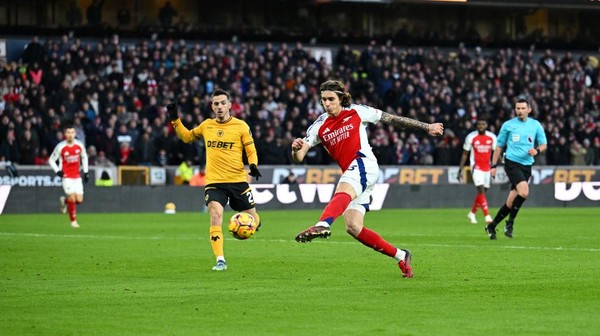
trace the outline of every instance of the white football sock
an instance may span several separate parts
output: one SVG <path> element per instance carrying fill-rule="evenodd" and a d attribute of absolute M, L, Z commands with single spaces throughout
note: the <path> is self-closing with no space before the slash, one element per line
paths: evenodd
<path fill-rule="evenodd" d="M 406 252 L 400 249 L 397 249 L 396 255 L 394 257 L 398 262 L 402 260 L 406 257 Z"/>

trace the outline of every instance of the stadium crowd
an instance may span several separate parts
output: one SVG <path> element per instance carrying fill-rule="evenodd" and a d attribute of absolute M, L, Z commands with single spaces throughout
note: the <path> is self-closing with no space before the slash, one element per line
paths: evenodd
<path fill-rule="evenodd" d="M 294 138 L 299 137 L 323 110 L 320 105 L 318 88 L 321 82 L 333 78 L 346 82 L 355 103 L 372 105 L 389 112 L 429 122 L 444 122 L 445 137 L 433 139 L 416 132 L 398 130 L 382 125 L 374 126 L 370 131 L 373 149 L 381 165 L 458 165 L 462 151 L 462 142 L 479 118 L 487 119 L 491 131 L 497 133 L 501 124 L 513 115 L 512 106 L 517 97 L 528 97 L 535 103 L 533 117 L 541 121 L 547 134 L 549 149 L 539 160 L 539 164 L 558 165 L 600 165 L 600 70 L 597 57 L 567 53 L 558 54 L 550 50 L 543 52 L 507 48 L 491 50 L 472 49 L 406 48 L 373 42 L 363 46 L 341 45 L 333 56 L 332 65 L 323 58 L 314 60 L 309 49 L 300 44 L 244 43 L 203 43 L 169 40 L 143 40 L 133 43 L 124 43 L 116 35 L 98 42 L 86 42 L 66 36 L 41 42 L 34 37 L 17 62 L 0 61 L 0 159 L 24 165 L 46 164 L 50 151 L 63 139 L 62 125 L 74 124 L 79 139 L 87 146 L 91 165 L 178 165 L 186 159 L 204 165 L 203 143 L 185 144 L 177 140 L 163 106 L 167 100 L 176 99 L 181 110 L 184 124 L 189 128 L 210 117 L 209 98 L 214 88 L 221 87 L 233 93 L 232 115 L 245 120 L 251 127 L 257 146 L 260 164 L 291 164 L 290 145 Z M 330 164 L 328 157 L 319 146 L 310 151 L 305 161 L 309 164 Z"/>

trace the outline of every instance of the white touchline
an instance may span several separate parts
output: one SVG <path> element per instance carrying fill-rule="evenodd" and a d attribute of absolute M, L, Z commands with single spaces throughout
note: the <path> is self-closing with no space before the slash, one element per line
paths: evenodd
<path fill-rule="evenodd" d="M 9 185 L 0 185 L 0 214 L 2 214 L 7 200 L 9 196 L 11 190 L 11 186 Z"/>
<path fill-rule="evenodd" d="M 0 232 L 0 236 L 46 237 L 74 239 L 97 239 L 120 240 L 195 240 L 204 239 L 200 236 L 196 237 L 178 236 L 125 236 L 103 235 L 67 234 L 22 233 L 4 232 Z M 480 245 L 468 244 L 440 244 L 418 243 L 409 243 L 404 245 L 427 247 L 458 248 L 473 248 L 506 249 L 513 250 L 564 251 L 600 252 L 600 248 L 557 247 L 539 246 L 521 246 L 511 245 L 501 246 L 494 244 L 484 244 Z M 292 239 L 272 239 L 252 238 L 243 242 L 265 242 L 288 243 L 299 244 Z M 319 241 L 315 240 L 314 242 L 328 244 L 357 244 L 353 241 L 339 241 L 325 240 Z M 241 242 L 241 241 L 231 238 L 228 242 Z"/>

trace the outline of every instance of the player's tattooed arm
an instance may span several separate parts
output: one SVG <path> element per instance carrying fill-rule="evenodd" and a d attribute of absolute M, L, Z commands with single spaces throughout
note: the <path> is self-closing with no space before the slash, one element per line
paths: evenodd
<path fill-rule="evenodd" d="M 392 125 L 396 127 L 407 128 L 418 129 L 426 131 L 429 131 L 430 124 L 414 119 L 393 115 L 386 112 L 382 112 L 382 115 L 380 121 L 383 123 Z"/>

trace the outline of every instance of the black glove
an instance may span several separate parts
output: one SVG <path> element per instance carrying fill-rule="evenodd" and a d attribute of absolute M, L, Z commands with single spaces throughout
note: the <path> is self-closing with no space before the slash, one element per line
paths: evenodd
<path fill-rule="evenodd" d="M 462 178 L 462 169 L 459 169 L 458 172 L 457 176 L 457 180 L 460 182 Z"/>
<path fill-rule="evenodd" d="M 89 180 L 89 174 L 87 171 L 85 174 L 84 172 L 83 178 L 83 182 L 87 184 Z"/>
<path fill-rule="evenodd" d="M 175 121 L 175 120 L 179 119 L 176 103 L 170 103 L 166 106 L 168 113 L 169 117 L 171 121 Z"/>
<path fill-rule="evenodd" d="M 56 175 L 62 178 L 64 174 L 63 171 L 59 170 L 61 171 L 56 172 Z"/>
<path fill-rule="evenodd" d="M 251 164 L 249 165 L 250 171 L 249 175 L 255 177 L 255 178 L 258 182 L 260 176 L 262 176 L 257 167 L 255 164 Z"/>

